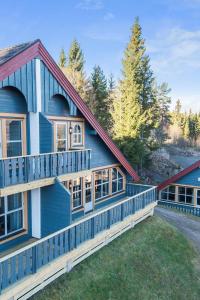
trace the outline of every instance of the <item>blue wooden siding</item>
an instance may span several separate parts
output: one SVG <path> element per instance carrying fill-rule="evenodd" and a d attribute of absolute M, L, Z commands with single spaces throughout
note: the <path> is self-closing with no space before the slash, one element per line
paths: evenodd
<path fill-rule="evenodd" d="M 70 110 L 68 102 L 67 102 L 65 97 L 61 95 L 54 95 L 48 102 L 48 114 L 52 115 L 61 116 L 69 116 L 70 114 Z"/>
<path fill-rule="evenodd" d="M 43 62 L 41 64 L 41 77 L 42 97 L 42 110 L 45 114 L 49 114 L 65 116 L 65 111 L 61 111 L 61 105 L 59 101 L 52 101 L 51 98 L 56 95 L 60 95 L 64 97 L 69 107 L 71 116 L 76 116 L 77 114 L 77 109 L 71 98 L 69 96 L 60 85 L 58 82 L 49 71 L 47 67 L 45 66 Z"/>
<path fill-rule="evenodd" d="M 29 190 L 27 193 L 27 200 L 28 216 L 27 221 L 28 219 L 28 230 L 27 234 L 25 234 L 19 237 L 15 236 L 17 237 L 13 239 L 0 245 L 0 252 L 3 251 L 5 251 L 13 247 L 17 246 L 31 238 L 32 230 L 32 225 L 31 208 L 31 194 Z"/>
<path fill-rule="evenodd" d="M 53 152 L 53 127 L 51 122 L 50 122 L 41 112 L 39 116 L 40 128 L 40 153 L 48 153 Z"/>
<path fill-rule="evenodd" d="M 175 182 L 178 184 L 188 185 L 195 186 L 200 186 L 200 181 L 198 181 L 198 178 L 200 178 L 200 169 L 198 168 L 194 170 L 181 178 L 177 181 Z"/>
<path fill-rule="evenodd" d="M 24 113 L 24 115 L 27 111 L 27 108 L 26 101 L 22 93 L 15 88 L 11 87 L 0 88 L 0 112 L 13 113 Z"/>
<path fill-rule="evenodd" d="M 41 217 L 42 237 L 52 233 L 65 227 L 71 224 L 71 208 L 70 195 L 69 191 L 65 188 L 63 184 L 57 181 L 56 180 L 55 184 L 50 186 L 41 188 Z"/>
<path fill-rule="evenodd" d="M 27 102 L 28 111 L 31 112 L 35 112 L 36 110 L 36 94 L 35 73 L 35 60 L 32 60 L 25 65 L 20 68 L 15 72 L 2 81 L 0 81 L 0 89 L 3 87 L 11 86 L 17 88 L 24 96 Z M 2 105 L 0 102 L 0 112 L 20 112 L 18 111 L 11 111 L 9 105 L 3 109 L 8 109 L 6 110 L 2 110 Z M 19 108 L 16 109 L 20 110 L 20 105 L 19 103 Z"/>
<path fill-rule="evenodd" d="M 117 159 L 114 156 L 110 150 L 105 144 L 102 140 L 98 135 L 94 135 L 92 129 L 91 131 L 91 126 L 87 123 L 86 122 L 85 131 L 85 147 L 89 149 L 92 149 L 91 166 L 91 168 L 107 166 L 108 165 L 118 163 Z"/>

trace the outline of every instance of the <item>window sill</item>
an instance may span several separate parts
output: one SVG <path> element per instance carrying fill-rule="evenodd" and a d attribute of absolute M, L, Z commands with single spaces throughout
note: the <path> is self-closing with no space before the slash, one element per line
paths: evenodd
<path fill-rule="evenodd" d="M 11 235 L 7 237 L 2 238 L 2 240 L 0 240 L 0 245 L 4 244 L 8 242 L 18 238 L 22 236 L 27 234 L 28 232 L 28 230 L 22 230 L 17 233 L 12 235 Z"/>

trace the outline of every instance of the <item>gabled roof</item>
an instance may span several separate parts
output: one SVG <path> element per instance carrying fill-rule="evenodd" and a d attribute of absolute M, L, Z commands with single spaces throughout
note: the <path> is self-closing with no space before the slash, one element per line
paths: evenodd
<path fill-rule="evenodd" d="M 171 184 L 174 183 L 181 178 L 194 170 L 200 167 L 200 160 L 199 160 L 193 164 L 170 178 L 163 182 L 158 186 L 158 189 L 161 190 Z"/>
<path fill-rule="evenodd" d="M 0 49 L 0 66 L 4 63 L 20 53 L 29 47 L 37 41 L 39 40 L 37 40 L 35 41 L 29 42 L 21 44 L 20 44 L 6 48 Z"/>
<path fill-rule="evenodd" d="M 39 57 L 45 64 L 49 70 L 72 99 L 77 107 L 85 118 L 96 131 L 114 155 L 131 176 L 135 181 L 139 181 L 139 177 L 127 160 L 108 135 L 99 124 L 90 110 L 74 88 L 60 69 L 43 45 L 40 40 L 37 40 L 32 42 L 24 44 L 9 48 L 6 50 L 0 50 L 1 55 L 0 72 L 0 81 L 4 80 L 4 79 L 10 75 L 22 66 L 27 63 L 34 58 Z M 13 49 L 13 51 L 11 50 L 8 49 Z"/>

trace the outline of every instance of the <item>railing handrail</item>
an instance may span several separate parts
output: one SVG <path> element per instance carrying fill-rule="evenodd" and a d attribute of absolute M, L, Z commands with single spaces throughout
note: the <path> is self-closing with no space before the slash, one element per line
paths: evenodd
<path fill-rule="evenodd" d="M 46 153 L 32 154 L 19 156 L 9 157 L 4 157 L 0 158 L 0 161 L 5 160 L 15 159 L 22 158 L 31 157 L 47 155 L 57 154 L 78 152 L 88 151 L 92 151 L 92 149 L 74 149 L 70 150 L 63 151 L 51 152 Z"/>
<path fill-rule="evenodd" d="M 155 187 L 152 185 L 143 184 L 141 183 L 142 184 L 131 182 L 127 182 L 127 185 L 142 186 L 147 187 L 145 186 L 150 187 Z"/>
<path fill-rule="evenodd" d="M 129 200 L 140 196 L 157 188 L 157 186 L 154 186 L 149 189 L 132 196 L 129 196 L 129 197 L 114 204 L 112 204 L 103 209 L 98 210 L 97 212 L 91 215 L 84 217 L 83 218 L 64 228 L 41 239 L 32 243 L 5 256 L 1 258 L 0 259 L 0 263 L 1 263 L 6 260 L 23 252 L 46 241 L 47 240 L 52 238 L 74 227 L 90 219 L 94 218 L 94 217 L 103 213 L 115 207 L 119 206 L 124 203 L 129 201 Z"/>
<path fill-rule="evenodd" d="M 186 206 L 190 208 L 200 208 L 200 207 L 194 206 L 193 204 L 189 204 L 181 202 L 178 202 L 166 200 L 159 200 L 159 199 L 156 201 L 161 202 L 177 205 L 182 205 Z"/>

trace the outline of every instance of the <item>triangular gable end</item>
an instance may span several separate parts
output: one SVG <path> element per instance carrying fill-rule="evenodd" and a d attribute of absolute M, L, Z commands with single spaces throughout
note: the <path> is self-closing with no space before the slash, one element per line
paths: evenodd
<path fill-rule="evenodd" d="M 163 189 L 169 185 L 176 182 L 180 179 L 196 169 L 200 167 L 200 160 L 196 162 L 190 166 L 186 168 L 180 172 L 163 182 L 158 186 L 158 190 L 162 190 Z"/>
<path fill-rule="evenodd" d="M 77 107 L 89 123 L 95 130 L 117 159 L 135 181 L 139 181 L 139 178 L 137 174 L 121 152 L 114 143 L 108 135 L 103 129 L 97 121 L 83 100 L 79 95 L 55 62 L 41 42 L 40 40 L 36 40 L 36 41 L 19 53 L 7 60 L 2 64 L 0 64 L 0 81 L 4 80 L 8 76 L 14 72 L 23 65 L 27 63 L 34 58 L 38 57 L 42 60 L 49 70 L 69 96 L 74 102 Z"/>

